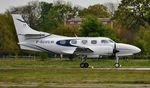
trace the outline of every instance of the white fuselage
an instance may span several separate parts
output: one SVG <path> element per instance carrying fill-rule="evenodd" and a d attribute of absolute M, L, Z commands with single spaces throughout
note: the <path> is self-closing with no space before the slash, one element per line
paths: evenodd
<path fill-rule="evenodd" d="M 28 39 L 26 40 L 27 41 L 20 44 L 27 48 L 24 49 L 31 50 L 40 51 L 44 51 L 56 53 L 61 54 L 72 54 L 87 55 L 89 57 L 97 57 L 105 55 L 113 55 L 113 51 L 114 45 L 115 42 L 108 38 L 104 37 L 68 37 L 60 36 L 54 37 L 48 36 L 48 37 L 40 39 Z M 119 43 L 116 43 L 116 49 L 120 51 L 117 54 L 117 56 L 125 56 L 132 55 L 141 51 L 140 49 L 132 45 Z M 94 52 L 89 52 L 85 50 L 78 51 L 77 53 L 75 52 L 78 47 L 81 48 L 87 48 Z"/>

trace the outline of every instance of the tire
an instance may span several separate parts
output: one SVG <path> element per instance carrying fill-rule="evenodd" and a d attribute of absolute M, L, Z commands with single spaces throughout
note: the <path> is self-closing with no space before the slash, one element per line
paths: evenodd
<path fill-rule="evenodd" d="M 89 67 L 89 64 L 88 63 L 84 63 L 84 67 L 87 68 Z"/>
<path fill-rule="evenodd" d="M 116 63 L 114 64 L 115 68 L 119 68 L 120 66 L 120 64 L 118 63 Z"/>
<path fill-rule="evenodd" d="M 85 66 L 84 62 L 83 64 L 82 62 L 80 65 L 80 68 L 84 68 Z"/>

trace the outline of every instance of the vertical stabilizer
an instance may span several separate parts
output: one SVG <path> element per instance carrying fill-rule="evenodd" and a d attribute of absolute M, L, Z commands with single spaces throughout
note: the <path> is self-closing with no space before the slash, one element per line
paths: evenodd
<path fill-rule="evenodd" d="M 25 21 L 20 14 L 12 14 L 12 16 L 14 23 L 17 35 L 19 41 L 18 45 L 19 44 L 21 49 L 30 50 L 40 51 L 37 49 L 35 49 L 35 46 L 32 46 L 35 41 L 37 41 L 37 40 L 49 37 L 51 38 L 58 37 L 63 37 L 61 36 L 60 36 L 44 32 L 38 31 L 35 30 L 28 26 L 28 25 Z"/>
<path fill-rule="evenodd" d="M 25 21 L 20 14 L 12 14 L 12 16 L 14 23 L 17 34 L 17 36 L 19 41 L 18 45 L 19 44 L 21 49 L 34 50 L 30 48 L 23 46 L 27 44 L 27 46 L 36 39 L 40 39 L 50 35 L 49 33 L 43 32 L 38 31 L 34 30 L 30 27 L 28 25 Z M 33 40 L 30 40 L 31 39 Z"/>
<path fill-rule="evenodd" d="M 23 40 L 23 35 L 30 34 L 40 34 L 41 32 L 34 30 L 28 26 L 28 25 L 22 17 L 21 15 L 17 14 L 12 14 L 13 19 L 16 30 L 19 41 L 20 42 L 24 41 Z"/>

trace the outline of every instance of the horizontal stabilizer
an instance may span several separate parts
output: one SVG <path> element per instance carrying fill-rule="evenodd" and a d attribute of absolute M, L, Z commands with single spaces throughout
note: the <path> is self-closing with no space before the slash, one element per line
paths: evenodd
<path fill-rule="evenodd" d="M 47 33 L 43 34 L 19 34 L 25 37 L 25 39 L 39 39 L 44 38 L 50 36 L 50 34 L 45 34 Z"/>

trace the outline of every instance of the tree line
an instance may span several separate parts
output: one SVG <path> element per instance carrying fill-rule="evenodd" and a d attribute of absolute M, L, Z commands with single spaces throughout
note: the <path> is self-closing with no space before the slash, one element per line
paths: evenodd
<path fill-rule="evenodd" d="M 67 36 L 74 36 L 75 34 L 78 36 L 93 37 L 102 36 L 109 37 L 113 39 L 118 42 L 123 42 L 132 44 L 137 46 L 141 48 L 142 49 L 142 53 L 143 55 L 148 54 L 150 53 L 150 34 L 149 36 L 150 30 L 150 2 L 149 0 L 145 0 L 141 1 L 137 0 L 131 1 L 133 0 L 122 0 L 118 7 L 118 9 L 112 15 L 108 10 L 108 8 L 101 4 L 97 4 L 90 6 L 87 8 L 82 8 L 79 6 L 72 6 L 72 4 L 68 2 L 60 1 L 60 0 L 53 3 L 51 3 L 34 1 L 30 2 L 25 6 L 18 7 L 14 7 L 7 11 L 3 14 L 0 14 L 0 56 L 5 55 L 17 55 L 17 54 L 21 55 L 36 54 L 33 52 L 23 51 L 19 49 L 18 45 L 17 44 L 18 42 L 11 14 L 22 14 L 26 22 L 34 29 L 51 33 Z M 84 18 L 80 26 L 78 25 L 69 26 L 71 25 L 65 25 L 64 21 L 74 17 L 79 17 Z M 107 26 L 102 24 L 103 23 L 98 20 L 98 18 L 111 18 L 113 21 L 113 28 L 111 28 Z"/>

